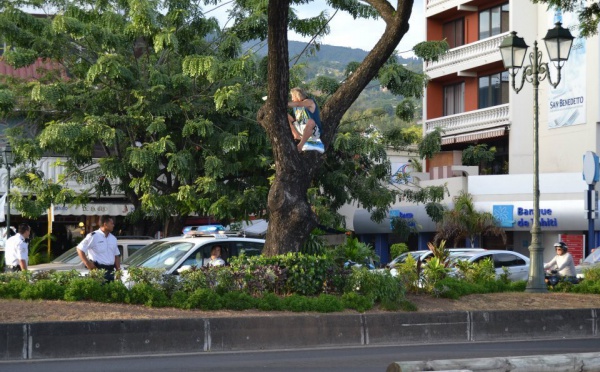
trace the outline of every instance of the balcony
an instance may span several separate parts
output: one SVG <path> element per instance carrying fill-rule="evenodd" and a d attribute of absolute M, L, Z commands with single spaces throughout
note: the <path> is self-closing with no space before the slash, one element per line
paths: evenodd
<path fill-rule="evenodd" d="M 442 128 L 445 132 L 443 136 L 443 140 L 446 144 L 450 138 L 459 134 L 465 134 L 465 136 L 473 136 L 478 134 L 483 132 L 496 134 L 488 131 L 493 129 L 510 127 L 509 110 L 509 103 L 488 108 L 447 116 L 426 121 L 426 133 L 430 133 L 437 127 Z M 466 134 L 476 132 L 477 134 Z"/>
<path fill-rule="evenodd" d="M 470 3 L 474 0 L 427 0 L 427 3 L 425 16 L 430 17 L 448 10 L 457 8 L 461 5 Z"/>
<path fill-rule="evenodd" d="M 506 32 L 492 37 L 452 49 L 440 57 L 438 61 L 424 63 L 424 72 L 432 79 L 451 74 L 473 69 L 483 65 L 501 61 L 501 55 L 498 48 L 503 40 L 510 33 Z"/>

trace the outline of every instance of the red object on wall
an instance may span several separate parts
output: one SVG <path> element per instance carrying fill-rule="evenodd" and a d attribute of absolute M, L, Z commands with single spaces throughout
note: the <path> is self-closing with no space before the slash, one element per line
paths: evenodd
<path fill-rule="evenodd" d="M 559 241 L 562 241 L 567 244 L 568 248 L 568 252 L 570 253 L 573 258 L 575 265 L 580 264 L 584 260 L 585 235 L 563 234 L 559 234 Z"/>

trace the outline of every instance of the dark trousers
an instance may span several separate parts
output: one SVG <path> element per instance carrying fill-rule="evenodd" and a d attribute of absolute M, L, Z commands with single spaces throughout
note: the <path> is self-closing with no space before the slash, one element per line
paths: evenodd
<path fill-rule="evenodd" d="M 20 265 L 13 266 L 11 265 L 6 265 L 4 269 L 5 272 L 17 272 L 21 271 L 21 269 Z"/>
<path fill-rule="evenodd" d="M 107 282 L 111 282 L 114 281 L 115 265 L 106 265 L 100 264 L 94 261 L 94 265 L 95 265 L 97 269 L 103 269 L 106 271 L 104 276 Z"/>

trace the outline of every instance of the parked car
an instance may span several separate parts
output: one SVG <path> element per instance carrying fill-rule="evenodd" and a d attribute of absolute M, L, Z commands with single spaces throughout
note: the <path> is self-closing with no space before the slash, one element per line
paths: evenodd
<path fill-rule="evenodd" d="M 76 247 L 73 247 L 62 254 L 49 263 L 30 266 L 28 269 L 33 272 L 38 271 L 47 271 L 51 270 L 60 271 L 68 271 L 74 269 L 83 273 L 88 271 L 86 269 L 78 255 Z M 117 243 L 121 256 L 121 260 L 126 260 L 134 253 L 140 249 L 154 242 L 156 240 L 146 239 L 117 239 Z"/>
<path fill-rule="evenodd" d="M 489 258 L 492 259 L 497 276 L 503 275 L 503 267 L 507 267 L 508 271 L 509 279 L 513 281 L 526 280 L 528 279 L 530 262 L 529 258 L 517 252 L 502 250 L 485 250 L 481 251 L 456 253 L 451 256 L 451 261 L 456 262 L 454 261 L 464 260 L 475 263 Z"/>
<path fill-rule="evenodd" d="M 136 254 L 124 262 L 124 271 L 122 279 L 126 284 L 129 279 L 127 269 L 131 267 L 140 267 L 165 270 L 165 274 L 176 275 L 193 267 L 207 266 L 209 261 L 212 247 L 217 245 L 221 246 L 221 258 L 227 263 L 229 258 L 243 254 L 247 256 L 261 255 L 265 240 L 230 236 L 223 234 L 215 234 L 211 236 L 168 238 L 160 240 L 142 249 Z"/>
<path fill-rule="evenodd" d="M 409 254 L 412 255 L 415 260 L 419 260 L 423 261 L 434 254 L 429 250 L 418 250 L 416 251 L 412 251 L 406 252 L 400 255 L 386 265 L 387 268 L 392 268 L 401 263 L 405 262 Z M 474 252 L 485 251 L 485 248 L 448 248 L 451 255 L 459 253 L 468 252 Z"/>
<path fill-rule="evenodd" d="M 600 249 L 595 249 L 592 253 L 585 258 L 583 262 L 575 267 L 578 278 L 585 278 L 585 270 L 591 268 L 600 267 Z"/>

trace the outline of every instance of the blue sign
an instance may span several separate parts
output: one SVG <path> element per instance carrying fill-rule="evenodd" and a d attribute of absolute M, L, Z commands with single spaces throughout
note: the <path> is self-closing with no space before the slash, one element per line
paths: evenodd
<path fill-rule="evenodd" d="M 514 205 L 493 205 L 493 215 L 500 223 L 500 227 L 512 227 L 514 223 L 513 215 Z"/>

